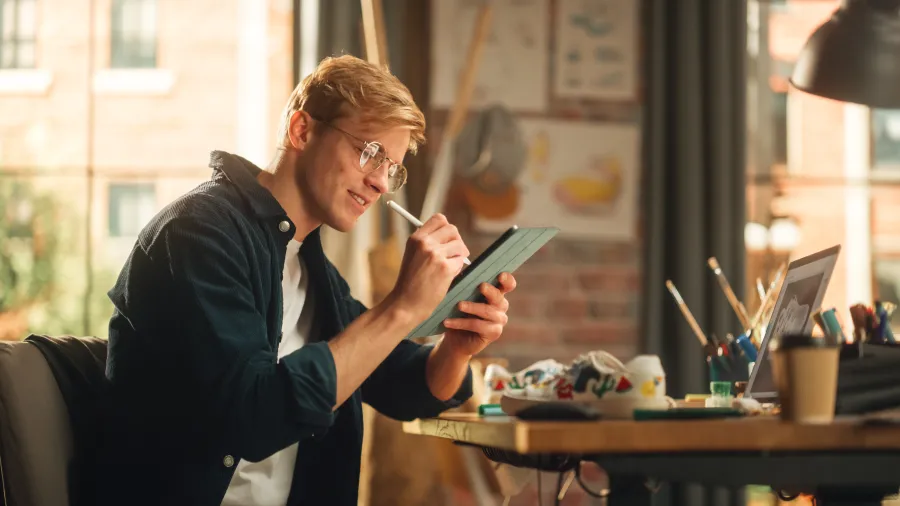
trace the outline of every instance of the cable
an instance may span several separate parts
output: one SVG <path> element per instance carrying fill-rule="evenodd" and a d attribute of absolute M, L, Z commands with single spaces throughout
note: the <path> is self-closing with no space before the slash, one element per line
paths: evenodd
<path fill-rule="evenodd" d="M 782 501 L 789 502 L 794 500 L 798 498 L 801 494 L 798 493 L 793 495 L 788 494 L 780 489 L 775 491 L 777 497 Z"/>
<path fill-rule="evenodd" d="M 575 467 L 575 477 L 580 487 L 588 494 L 593 497 L 598 498 L 605 498 L 610 495 L 609 490 L 604 490 L 599 493 L 592 490 L 586 486 L 581 476 L 581 466 L 579 465 Z"/>
<path fill-rule="evenodd" d="M 538 506 L 542 506 L 542 493 L 541 476 L 541 471 L 536 469 L 537 481 L 537 494 Z"/>

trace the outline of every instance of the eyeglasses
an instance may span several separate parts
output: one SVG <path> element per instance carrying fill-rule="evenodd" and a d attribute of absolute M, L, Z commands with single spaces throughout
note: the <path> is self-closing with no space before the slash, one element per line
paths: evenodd
<path fill-rule="evenodd" d="M 328 122 L 319 120 L 313 117 L 317 121 L 344 134 L 362 144 L 364 147 L 354 146 L 356 150 L 360 152 L 359 165 L 362 172 L 367 174 L 378 170 L 386 161 L 389 162 L 388 173 L 388 193 L 393 193 L 400 189 L 405 183 L 407 179 L 407 170 L 403 165 L 394 161 L 387 157 L 385 148 L 380 142 L 374 141 L 365 141 L 350 133 Z"/>

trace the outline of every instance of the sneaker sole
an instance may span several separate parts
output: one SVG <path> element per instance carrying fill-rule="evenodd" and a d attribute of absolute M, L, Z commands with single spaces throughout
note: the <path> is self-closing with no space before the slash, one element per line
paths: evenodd
<path fill-rule="evenodd" d="M 599 399 L 588 401 L 571 401 L 547 400 L 517 397 L 504 394 L 500 401 L 501 408 L 507 415 L 514 416 L 521 410 L 534 405 L 551 402 L 575 402 L 597 409 L 603 418 L 612 419 L 634 419 L 633 413 L 635 409 L 648 410 L 667 410 L 674 406 L 674 402 L 667 398 L 641 399 L 630 398 L 622 399 Z"/>

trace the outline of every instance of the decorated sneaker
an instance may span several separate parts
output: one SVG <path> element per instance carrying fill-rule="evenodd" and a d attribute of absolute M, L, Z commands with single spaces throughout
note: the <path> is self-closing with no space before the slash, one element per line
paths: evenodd
<path fill-rule="evenodd" d="M 555 374 L 546 374 L 541 379 L 518 390 L 504 390 L 500 403 L 505 413 L 513 415 L 521 409 L 539 402 L 577 402 L 596 408 L 605 418 L 633 418 L 634 409 L 669 409 L 675 402 L 666 395 L 665 374 L 658 356 L 652 355 L 640 355 L 624 364 L 612 355 L 603 351 L 593 351 L 582 355 L 570 365 L 561 369 Z"/>
<path fill-rule="evenodd" d="M 482 404 L 497 404 L 505 393 L 524 396 L 531 392 L 533 396 L 536 386 L 547 379 L 556 376 L 566 368 L 563 364 L 552 359 L 546 359 L 537 362 L 518 372 L 512 374 L 505 368 L 497 364 L 489 364 L 485 370 L 484 379 L 489 398 L 483 400 Z"/>

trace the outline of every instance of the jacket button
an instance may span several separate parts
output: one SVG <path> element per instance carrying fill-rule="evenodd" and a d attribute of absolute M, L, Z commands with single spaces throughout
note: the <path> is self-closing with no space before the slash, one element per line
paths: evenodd
<path fill-rule="evenodd" d="M 279 223 L 278 227 L 281 232 L 286 233 L 290 230 L 290 224 L 288 221 L 284 220 Z"/>
<path fill-rule="evenodd" d="M 225 467 L 231 468 L 234 464 L 234 460 L 233 456 L 229 455 L 226 455 L 223 460 L 223 465 L 224 463 Z"/>

